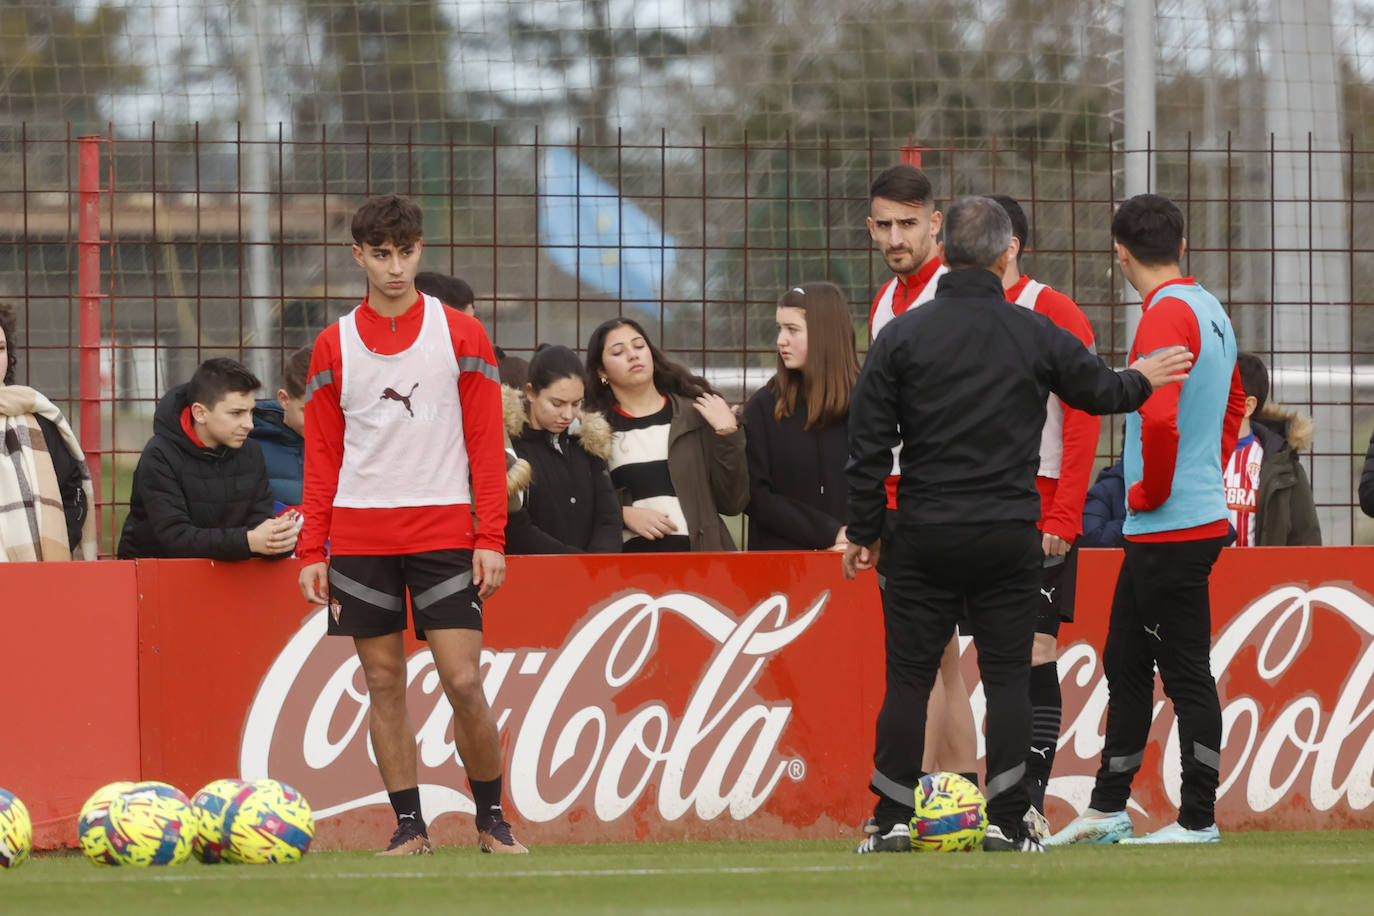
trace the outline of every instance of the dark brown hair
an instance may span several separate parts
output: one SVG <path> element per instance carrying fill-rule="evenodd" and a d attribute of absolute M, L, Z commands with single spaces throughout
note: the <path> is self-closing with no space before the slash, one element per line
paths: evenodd
<path fill-rule="evenodd" d="M 308 372 L 312 356 L 312 346 L 307 346 L 294 351 L 286 360 L 282 376 L 282 387 L 291 398 L 300 398 L 304 396 L 307 382 Z"/>
<path fill-rule="evenodd" d="M 416 274 L 414 282 L 418 291 L 436 297 L 443 303 L 457 310 L 464 311 L 473 306 L 475 302 L 475 295 L 469 284 L 460 278 L 431 271 L 424 271 Z"/>
<path fill-rule="evenodd" d="M 1111 230 L 1113 239 L 1124 246 L 1131 255 L 1143 266 L 1150 267 L 1177 265 L 1184 236 L 1184 218 L 1178 207 L 1168 198 L 1155 194 L 1140 194 L 1124 201 L 1113 216 Z"/>
<path fill-rule="evenodd" d="M 620 327 L 629 326 L 644 338 L 653 360 L 653 384 L 660 394 L 672 394 L 693 398 L 705 393 L 716 393 L 705 379 L 692 373 L 685 367 L 668 359 L 653 343 L 641 325 L 632 319 L 621 316 L 606 320 L 593 331 L 587 346 L 586 367 L 585 402 L 589 409 L 605 412 L 614 405 L 615 399 L 609 385 L 601 382 L 601 373 L 604 367 L 603 356 L 606 339 L 610 332 Z"/>
<path fill-rule="evenodd" d="M 257 377 L 238 361 L 223 356 L 204 361 L 193 375 L 187 386 L 186 395 L 187 404 L 200 404 L 211 410 L 230 393 L 254 393 L 262 386 Z"/>
<path fill-rule="evenodd" d="M 371 198 L 354 213 L 351 225 L 351 235 L 358 246 L 380 246 L 389 242 L 400 247 L 412 245 L 423 237 L 423 212 L 414 202 L 399 194 L 387 194 Z"/>
<path fill-rule="evenodd" d="M 10 303 L 0 302 L 0 329 L 3 330 L 8 358 L 7 367 L 0 382 L 6 385 L 12 384 L 15 376 L 17 363 L 17 346 L 16 342 L 17 312 L 14 306 Z"/>
<path fill-rule="evenodd" d="M 845 422 L 859 371 L 853 322 L 848 303 L 839 287 L 829 282 L 817 282 L 790 289 L 778 300 L 778 308 L 796 308 L 806 313 L 807 351 L 805 365 L 800 370 L 787 368 L 779 355 L 776 374 L 767 384 L 776 397 L 775 418 L 779 420 L 794 413 L 798 392 L 804 393 L 807 410 L 806 429 Z"/>

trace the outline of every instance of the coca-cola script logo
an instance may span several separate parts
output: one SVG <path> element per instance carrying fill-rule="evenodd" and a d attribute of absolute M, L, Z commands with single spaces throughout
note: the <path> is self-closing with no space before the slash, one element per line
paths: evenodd
<path fill-rule="evenodd" d="M 637 804 L 651 784 L 659 817 L 672 821 L 693 812 L 699 819 L 746 818 L 763 806 L 784 774 L 799 779 L 805 764 L 782 757 L 778 746 L 793 712 L 788 698 L 761 698 L 754 686 L 770 660 L 806 631 L 819 617 L 830 596 L 826 590 L 797 618 L 789 621 L 787 597 L 775 594 L 738 618 L 705 598 L 676 591 L 657 597 L 641 592 L 624 593 L 589 611 L 557 650 L 527 648 L 482 652 L 484 691 L 511 747 L 504 785 L 522 819 L 542 823 L 581 807 L 605 822 L 617 819 Z M 271 775 L 294 785 L 315 803 L 317 816 L 325 817 L 372 804 L 386 804 L 367 730 L 369 699 L 351 640 L 325 638 L 327 610 L 308 618 L 271 665 L 249 710 L 241 746 L 240 771 L 247 780 Z M 428 818 L 449 812 L 473 813 L 452 736 L 451 712 L 427 648 L 407 659 L 408 704 L 417 728 L 416 740 L 424 808 Z M 714 646 L 680 710 L 655 697 L 622 710 L 617 702 L 653 664 L 667 619 L 683 621 L 705 637 L 703 645 Z"/>
<path fill-rule="evenodd" d="M 1286 803 L 1329 811 L 1345 802 L 1349 809 L 1360 811 L 1374 803 L 1374 606 L 1367 596 L 1338 584 L 1307 589 L 1296 586 L 1276 586 L 1237 613 L 1214 638 L 1210 664 L 1218 683 L 1223 719 L 1222 768 L 1218 806 L 1233 813 L 1268 811 Z M 1079 810 L 1086 808 L 1103 744 L 1108 691 L 1097 648 L 1080 642 L 1063 650 L 1058 661 L 1064 696 L 1064 725 L 1049 791 Z M 1177 806 L 1180 796 L 1179 739 L 1172 705 L 1157 699 L 1150 741 L 1163 746 L 1157 773 L 1140 772 L 1135 784 L 1161 780 L 1169 803 Z M 974 698 L 975 714 L 981 721 L 984 702 L 980 685 Z M 1171 811 L 1153 810 L 1150 815 L 1172 815 Z"/>

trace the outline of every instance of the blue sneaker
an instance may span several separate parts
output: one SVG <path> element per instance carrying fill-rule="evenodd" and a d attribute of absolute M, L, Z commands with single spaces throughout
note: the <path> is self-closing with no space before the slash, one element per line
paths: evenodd
<path fill-rule="evenodd" d="M 1062 830 L 1042 842 L 1044 846 L 1051 847 L 1075 844 L 1114 844 L 1133 835 L 1133 826 L 1128 813 L 1124 810 L 1116 812 L 1102 812 L 1089 808 Z"/>
<path fill-rule="evenodd" d="M 1184 828 L 1179 823 L 1175 822 L 1151 833 L 1138 837 L 1128 837 L 1120 841 L 1122 845 L 1185 844 L 1216 843 L 1220 842 L 1219 830 L 1215 824 L 1199 829 Z"/>

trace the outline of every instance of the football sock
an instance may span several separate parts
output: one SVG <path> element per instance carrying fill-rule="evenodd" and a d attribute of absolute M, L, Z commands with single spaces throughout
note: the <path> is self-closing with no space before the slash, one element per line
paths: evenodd
<path fill-rule="evenodd" d="M 502 819 L 501 799 L 502 787 L 502 778 L 499 774 L 495 779 L 484 781 L 476 780 L 469 778 L 468 783 L 472 793 L 476 810 L 476 822 L 478 826 L 482 826 L 494 820 Z"/>
<path fill-rule="evenodd" d="M 1029 691 L 1032 709 L 1031 749 L 1027 762 L 1028 786 L 1034 806 L 1043 813 L 1045 792 L 1052 768 L 1059 736 L 1062 714 L 1062 699 L 1056 661 L 1031 667 Z"/>
<path fill-rule="evenodd" d="M 411 820 L 418 823 L 421 832 L 426 834 L 427 826 L 422 816 L 421 809 L 420 792 L 418 786 L 407 789 L 388 793 L 390 801 L 396 814 L 398 824 Z"/>

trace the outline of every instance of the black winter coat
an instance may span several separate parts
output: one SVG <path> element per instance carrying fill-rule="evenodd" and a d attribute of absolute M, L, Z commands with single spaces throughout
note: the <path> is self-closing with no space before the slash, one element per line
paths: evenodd
<path fill-rule="evenodd" d="M 897 515 L 911 525 L 976 524 L 1005 521 L 1037 522 L 1040 517 L 1040 500 L 1035 481 L 1048 392 L 1052 391 L 1070 406 L 1096 414 L 1136 410 L 1153 391 L 1143 373 L 1128 369 L 1115 373 L 1077 339 L 1042 315 L 1006 302 L 999 276 L 985 269 L 958 269 L 941 277 L 934 299 L 897 317 L 880 332 L 861 371 L 849 413 L 850 458 L 846 471 L 849 493 L 847 538 L 852 544 L 871 545 L 882 533 L 886 500 L 884 481 L 891 469 L 891 447 L 903 443 Z"/>
<path fill-rule="evenodd" d="M 572 436 L 567 431 L 557 436 L 557 448 L 550 433 L 527 426 L 511 437 L 514 452 L 530 464 L 530 481 L 523 508 L 509 513 L 506 531 L 506 554 L 621 553 L 623 525 L 620 504 L 610 478 L 605 458 L 592 452 L 598 448 L 609 449 L 610 429 L 600 415 L 595 416 L 596 444 L 586 439 L 591 421 L 585 422 L 582 434 Z"/>
<path fill-rule="evenodd" d="M 770 385 L 752 395 L 744 409 L 745 447 L 750 477 L 748 550 L 825 549 L 833 546 L 847 510 L 844 468 L 848 456 L 847 427 L 844 420 L 813 430 L 805 429 L 808 414 L 804 394 L 799 393 L 792 415 L 777 421 L 774 415 L 777 399 Z"/>
<path fill-rule="evenodd" d="M 194 557 L 231 561 L 251 558 L 246 532 L 273 515 L 273 502 L 264 461 L 259 445 L 250 439 L 237 449 L 227 447 L 201 448 L 195 445 L 181 427 L 180 416 L 187 405 L 185 384 L 172 389 L 159 403 L 154 416 L 154 435 L 146 445 L 136 468 L 129 512 L 116 553 L 120 559 Z"/>

